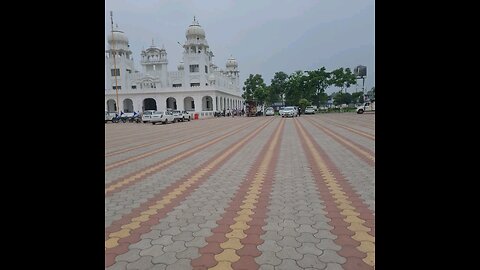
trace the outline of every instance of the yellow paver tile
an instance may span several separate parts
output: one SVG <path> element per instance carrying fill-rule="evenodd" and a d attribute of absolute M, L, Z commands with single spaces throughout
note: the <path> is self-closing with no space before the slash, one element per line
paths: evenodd
<path fill-rule="evenodd" d="M 240 239 L 236 238 L 230 238 L 225 242 L 220 244 L 220 247 L 224 249 L 231 249 L 238 250 L 244 246 L 240 243 Z"/>
<path fill-rule="evenodd" d="M 349 227 L 348 225 L 348 229 L 354 232 L 360 231 L 369 232 L 371 231 L 371 229 L 359 223 L 352 223 Z"/>
<path fill-rule="evenodd" d="M 232 230 L 229 234 L 228 232 L 225 236 L 228 238 L 235 238 L 242 239 L 246 237 L 247 236 L 244 232 L 243 230 L 239 229 L 234 229 L 236 230 Z"/>
<path fill-rule="evenodd" d="M 140 222 L 131 222 L 131 223 L 124 225 L 121 226 L 122 229 L 128 229 L 133 230 L 140 227 Z"/>
<path fill-rule="evenodd" d="M 356 248 L 359 250 L 365 253 L 372 252 L 376 251 L 375 250 L 375 244 L 369 241 L 362 241 L 358 247 Z"/>
<path fill-rule="evenodd" d="M 361 219 L 356 216 L 352 216 L 350 215 L 343 219 L 343 220 L 349 223 L 358 223 L 362 224 L 366 222 L 365 221 Z"/>
<path fill-rule="evenodd" d="M 148 215 L 140 215 L 140 216 L 133 218 L 132 221 L 138 221 L 143 222 L 149 220 L 150 216 Z"/>
<path fill-rule="evenodd" d="M 115 247 L 119 245 L 118 242 L 119 238 L 113 237 L 114 238 L 110 238 L 106 241 L 105 242 L 105 248 L 107 249 Z"/>
<path fill-rule="evenodd" d="M 121 230 L 116 232 L 110 233 L 109 237 L 111 238 L 113 237 L 124 238 L 130 235 L 130 233 L 131 229 L 125 228 Z"/>
<path fill-rule="evenodd" d="M 209 270 L 233 270 L 233 268 L 231 266 L 231 262 L 223 261 L 219 261 L 221 262 L 217 262 L 219 263 L 213 267 L 208 269 Z"/>
<path fill-rule="evenodd" d="M 234 230 L 236 229 L 245 230 L 251 227 L 244 222 L 242 221 L 239 222 L 235 222 L 237 223 L 230 225 L 230 228 Z"/>
<path fill-rule="evenodd" d="M 227 261 L 232 263 L 237 261 L 241 258 L 236 254 L 234 249 L 226 249 L 222 252 L 214 256 L 215 260 L 219 261 L 219 262 L 223 261 Z"/>

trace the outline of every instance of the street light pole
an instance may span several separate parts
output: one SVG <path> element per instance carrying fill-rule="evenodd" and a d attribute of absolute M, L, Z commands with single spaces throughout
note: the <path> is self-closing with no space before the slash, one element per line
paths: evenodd
<path fill-rule="evenodd" d="M 114 12 L 110 11 L 111 21 L 112 43 L 112 48 L 113 54 L 112 52 L 113 57 L 114 67 L 115 85 L 116 93 L 116 100 L 117 102 L 116 107 L 117 115 L 121 115 L 119 113 L 119 107 L 118 88 L 117 74 L 116 69 L 117 71 L 116 64 L 116 60 L 115 43 L 113 31 L 113 13 Z"/>

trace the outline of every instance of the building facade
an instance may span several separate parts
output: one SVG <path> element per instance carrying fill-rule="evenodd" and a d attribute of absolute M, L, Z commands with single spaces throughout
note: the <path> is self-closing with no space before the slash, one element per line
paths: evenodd
<path fill-rule="evenodd" d="M 120 111 L 127 112 L 141 112 L 147 110 L 165 110 L 174 109 L 198 112 L 200 118 L 213 116 L 213 111 L 243 109 L 244 100 L 241 96 L 242 92 L 240 87 L 238 63 L 232 56 L 227 60 L 225 69 L 218 68 L 213 62 L 214 54 L 210 49 L 203 29 L 195 18 L 186 31 L 186 40 L 183 45 L 183 61 L 178 64 L 176 71 L 168 71 L 168 61 L 166 49 L 156 47 L 153 41 L 151 46 L 147 49 L 142 51 L 140 63 L 142 67 L 142 71 L 135 70 L 134 63 L 127 36 L 117 28 L 107 34 L 108 48 L 105 59 L 106 84 L 105 97 L 105 111 L 112 112 Z M 119 96 L 117 105 L 117 91 Z"/>

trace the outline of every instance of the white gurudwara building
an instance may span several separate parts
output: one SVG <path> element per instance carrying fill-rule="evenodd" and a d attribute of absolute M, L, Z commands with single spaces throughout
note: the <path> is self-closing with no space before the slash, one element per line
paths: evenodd
<path fill-rule="evenodd" d="M 178 64 L 176 71 L 168 71 L 168 60 L 165 48 L 159 48 L 155 46 L 152 39 L 152 44 L 148 49 L 141 51 L 141 60 L 142 72 L 135 70 L 134 63 L 127 36 L 117 27 L 107 34 L 108 47 L 105 60 L 106 81 L 105 100 L 105 111 L 112 112 L 120 111 L 127 112 L 141 112 L 147 110 L 184 110 L 198 113 L 199 118 L 213 117 L 213 111 L 242 109 L 244 100 L 241 96 L 242 92 L 240 86 L 238 65 L 236 60 L 232 57 L 227 60 L 225 69 L 219 69 L 213 62 L 213 54 L 205 37 L 205 32 L 195 19 L 186 31 L 186 40 L 183 46 L 183 61 Z M 117 103 L 117 86 L 118 90 L 118 106 Z"/>

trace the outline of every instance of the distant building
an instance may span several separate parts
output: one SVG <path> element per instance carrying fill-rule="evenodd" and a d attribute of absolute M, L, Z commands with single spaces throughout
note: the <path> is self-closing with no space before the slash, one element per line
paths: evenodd
<path fill-rule="evenodd" d="M 153 41 L 149 48 L 142 51 L 140 63 L 143 69 L 142 71 L 135 70 L 127 36 L 117 28 L 107 34 L 109 48 L 106 52 L 105 62 L 106 82 L 107 88 L 105 92 L 105 110 L 114 113 L 119 105 L 119 111 L 127 112 L 151 110 L 162 110 L 175 109 L 199 112 L 201 117 L 208 117 L 213 116 L 213 111 L 227 109 L 242 109 L 244 100 L 241 96 L 242 92 L 240 87 L 238 63 L 232 56 L 227 60 L 225 69 L 219 69 L 213 62 L 214 53 L 210 50 L 205 36 L 205 32 L 195 19 L 188 27 L 186 31 L 186 40 L 183 46 L 183 61 L 178 64 L 176 71 L 168 71 L 168 61 L 166 49 L 156 47 Z M 118 87 L 118 106 L 117 103 L 117 85 Z"/>

